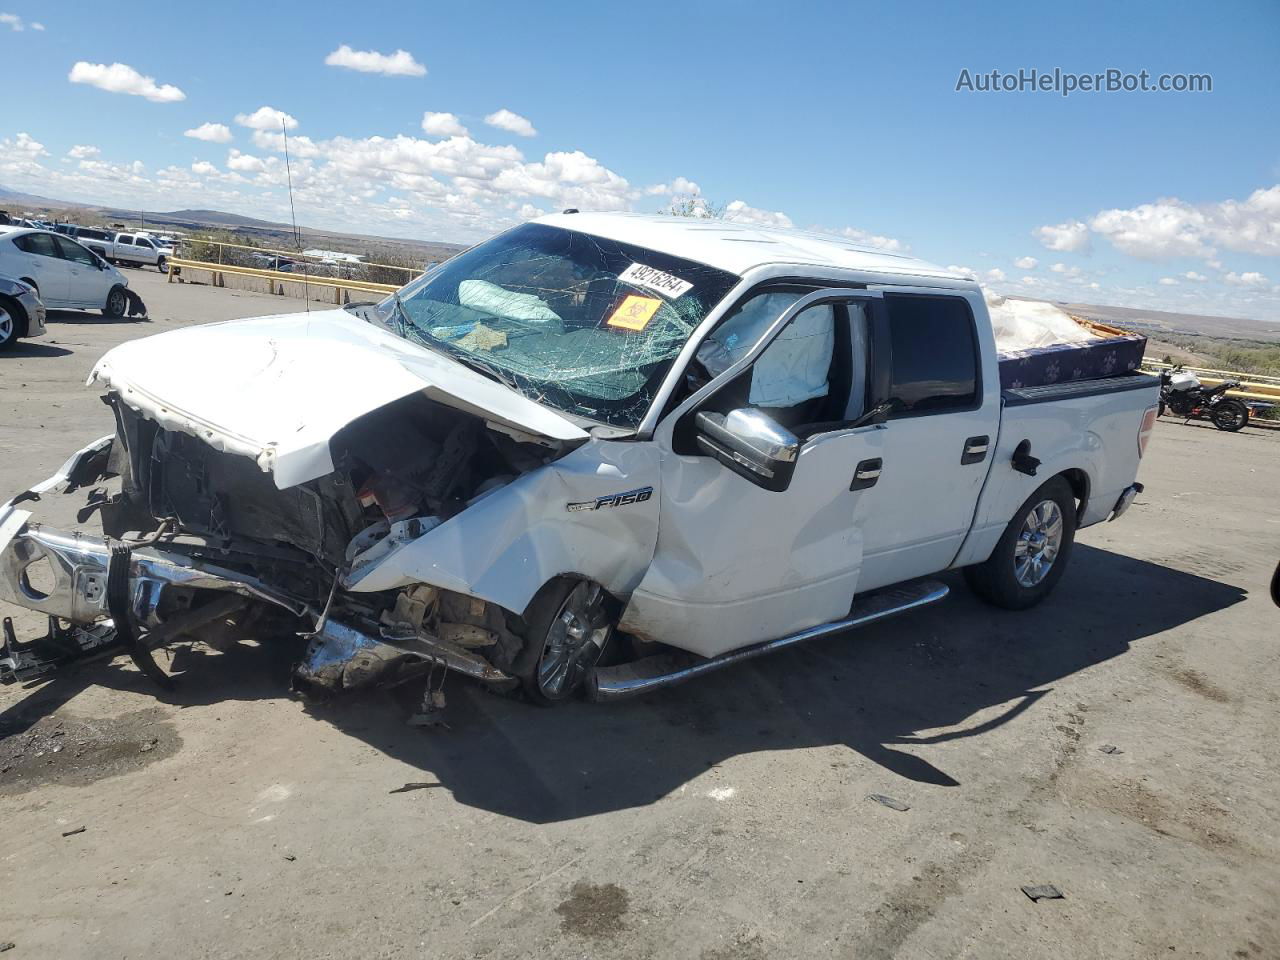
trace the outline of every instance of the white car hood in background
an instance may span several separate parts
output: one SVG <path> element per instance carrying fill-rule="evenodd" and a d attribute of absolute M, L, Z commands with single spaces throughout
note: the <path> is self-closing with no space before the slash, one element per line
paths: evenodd
<path fill-rule="evenodd" d="M 123 402 L 167 428 L 197 436 L 217 449 L 254 458 L 282 489 L 325 475 L 334 470 L 328 442 L 337 431 L 360 416 L 415 392 L 522 434 L 562 441 L 584 440 L 588 434 L 565 417 L 472 370 L 338 309 L 201 325 L 126 343 L 108 352 L 95 367 L 88 381 L 118 392 Z"/>

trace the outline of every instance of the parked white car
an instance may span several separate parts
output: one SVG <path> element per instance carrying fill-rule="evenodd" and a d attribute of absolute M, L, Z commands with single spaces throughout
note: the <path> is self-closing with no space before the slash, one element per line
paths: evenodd
<path fill-rule="evenodd" d="M 112 262 L 140 266 L 147 265 L 154 266 L 162 273 L 168 273 L 168 260 L 175 256 L 174 247 L 162 243 L 156 238 L 144 233 L 116 233 L 105 257 Z"/>
<path fill-rule="evenodd" d="M 534 702 L 558 703 L 584 688 L 601 699 L 641 693 L 810 638 L 831 634 L 942 600 L 948 587 L 930 576 L 963 567 L 974 590 L 993 604 L 1019 610 L 1043 600 L 1065 572 L 1077 528 L 1121 516 L 1141 489 L 1134 478 L 1155 418 L 1158 380 L 1138 373 L 1002 389 L 988 307 L 976 282 L 916 260 L 812 235 L 680 218 L 562 213 L 520 226 L 450 259 L 378 305 L 197 326 L 123 344 L 105 355 L 91 374 L 115 411 L 118 431 L 73 455 L 58 474 L 0 508 L 0 598 L 70 621 L 70 632 L 25 644 L 12 641 L 0 678 L 21 679 L 117 645 L 160 683 L 166 679 L 149 652 L 172 641 L 308 632 L 313 638 L 295 677 L 307 687 L 338 691 L 444 666 L 496 687 L 521 687 Z M 93 489 L 85 513 L 99 512 L 105 537 L 58 531 L 33 519 L 55 491 Z M 49 565 L 39 593 L 25 587 L 33 563 Z"/>
<path fill-rule="evenodd" d="M 0 226 L 0 274 L 19 279 L 35 288 L 46 307 L 53 309 L 99 309 L 109 318 L 123 317 L 129 304 L 125 290 L 129 283 L 120 271 L 74 239 L 48 231 Z"/>

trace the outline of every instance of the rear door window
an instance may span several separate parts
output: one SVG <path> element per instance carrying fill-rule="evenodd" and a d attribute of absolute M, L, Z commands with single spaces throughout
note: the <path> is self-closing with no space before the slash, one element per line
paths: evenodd
<path fill-rule="evenodd" d="M 122 234 L 117 237 L 115 243 L 122 245 L 134 245 L 134 240 L 132 236 Z"/>
<path fill-rule="evenodd" d="M 974 408 L 979 402 L 978 344 L 972 314 L 966 301 L 960 297 L 901 295 L 889 294 L 884 299 L 887 307 L 891 358 L 889 398 L 894 404 L 890 416 L 916 415 Z"/>
<path fill-rule="evenodd" d="M 54 258 L 59 256 L 54 244 L 54 235 L 46 233 L 33 233 L 16 237 L 13 242 L 20 249 L 27 253 Z"/>

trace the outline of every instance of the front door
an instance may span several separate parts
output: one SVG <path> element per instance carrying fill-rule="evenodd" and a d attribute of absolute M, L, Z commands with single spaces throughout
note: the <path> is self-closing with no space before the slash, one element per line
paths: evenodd
<path fill-rule="evenodd" d="M 663 457 L 659 532 L 654 559 L 623 614 L 622 630 L 708 656 L 839 619 L 849 611 L 858 582 L 863 550 L 861 528 L 875 511 L 885 431 L 878 425 L 860 425 L 868 391 L 867 300 L 848 291 L 760 291 L 737 306 L 699 348 L 699 372 L 711 379 L 662 422 L 654 435 Z M 733 411 L 753 411 L 795 438 L 798 449 L 788 486 L 779 491 L 710 455 L 697 442 L 699 411 L 723 417 Z"/>
<path fill-rule="evenodd" d="M 67 269 L 67 302 L 72 305 L 90 307 L 100 307 L 105 304 L 106 294 L 103 278 L 98 259 L 90 250 L 78 243 L 67 238 L 58 236 L 54 238 L 66 263 Z"/>

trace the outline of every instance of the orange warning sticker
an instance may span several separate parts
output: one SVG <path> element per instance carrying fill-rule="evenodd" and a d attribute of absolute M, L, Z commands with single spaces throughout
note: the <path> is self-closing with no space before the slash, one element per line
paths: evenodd
<path fill-rule="evenodd" d="M 607 326 L 641 332 L 646 327 L 662 303 L 659 299 L 628 294 L 606 322 Z"/>

